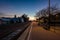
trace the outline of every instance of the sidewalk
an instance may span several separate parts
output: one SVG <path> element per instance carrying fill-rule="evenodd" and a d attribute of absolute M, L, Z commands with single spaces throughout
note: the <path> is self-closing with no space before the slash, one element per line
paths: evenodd
<path fill-rule="evenodd" d="M 38 26 L 37 23 L 33 22 L 32 25 L 32 29 L 29 40 L 60 40 L 60 35 L 57 34 L 53 32 L 43 29 L 43 27 Z"/>

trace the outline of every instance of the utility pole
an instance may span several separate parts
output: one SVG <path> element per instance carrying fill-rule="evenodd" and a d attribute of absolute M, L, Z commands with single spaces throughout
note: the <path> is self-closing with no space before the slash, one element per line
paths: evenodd
<path fill-rule="evenodd" d="M 48 21 L 49 19 L 48 25 L 48 29 L 50 29 L 50 0 L 48 0 L 48 10 L 49 16 Z"/>

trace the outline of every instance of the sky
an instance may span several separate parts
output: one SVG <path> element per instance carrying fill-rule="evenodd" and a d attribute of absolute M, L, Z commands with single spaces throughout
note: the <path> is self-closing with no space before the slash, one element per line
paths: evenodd
<path fill-rule="evenodd" d="M 0 0 L 0 16 L 4 16 L 11 17 L 14 15 L 20 16 L 24 14 L 27 14 L 30 18 L 34 19 L 33 18 L 39 10 L 43 10 L 42 9 L 47 7 L 48 5 L 48 0 Z M 51 0 L 51 5 L 58 4 L 60 7 L 60 0 Z"/>

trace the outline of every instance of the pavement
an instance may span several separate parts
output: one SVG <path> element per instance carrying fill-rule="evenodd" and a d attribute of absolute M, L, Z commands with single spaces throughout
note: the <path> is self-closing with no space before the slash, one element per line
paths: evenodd
<path fill-rule="evenodd" d="M 18 36 L 20 37 L 16 40 L 27 40 L 27 39 L 31 26 L 27 27 L 27 29 L 20 35 L 22 36 Z"/>
<path fill-rule="evenodd" d="M 43 27 L 42 26 L 38 26 L 37 23 L 38 22 L 32 22 L 31 28 L 32 27 L 29 34 L 28 39 L 29 40 L 60 40 L 60 34 L 55 34 L 57 33 L 53 32 L 43 29 Z M 59 32 L 60 32 L 60 31 L 59 30 Z"/>

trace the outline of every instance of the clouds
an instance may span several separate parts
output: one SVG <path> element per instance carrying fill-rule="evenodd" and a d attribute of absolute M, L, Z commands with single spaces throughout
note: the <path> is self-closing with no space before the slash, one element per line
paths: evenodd
<path fill-rule="evenodd" d="M 4 16 L 5 14 L 4 13 L 0 13 L 0 17 Z"/>
<path fill-rule="evenodd" d="M 4 13 L 0 13 L 0 15 L 6 15 Z"/>
<path fill-rule="evenodd" d="M 13 17 L 13 15 L 2 13 L 0 13 L 0 17 Z"/>

